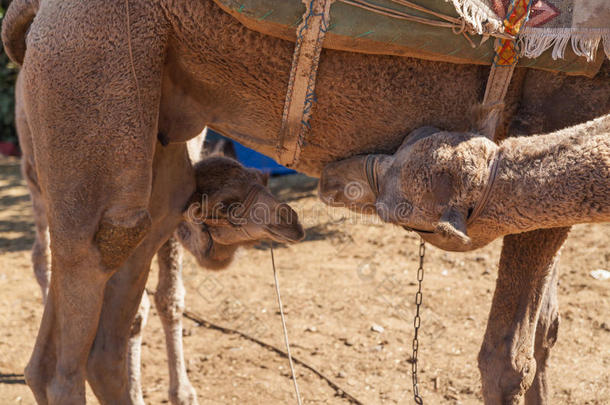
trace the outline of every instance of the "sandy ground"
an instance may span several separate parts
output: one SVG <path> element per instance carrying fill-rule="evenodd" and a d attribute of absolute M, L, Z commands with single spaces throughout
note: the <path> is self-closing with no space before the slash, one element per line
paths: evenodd
<path fill-rule="evenodd" d="M 403 404 L 411 402 L 410 355 L 417 261 L 417 238 L 398 228 L 349 217 L 346 210 L 330 211 L 316 199 L 311 180 L 293 177 L 274 181 L 275 189 L 300 212 L 307 231 L 307 239 L 298 245 L 278 247 L 275 251 L 293 354 L 328 375 L 333 381 L 365 404 Z M 493 291 L 501 242 L 497 242 L 483 249 L 467 254 L 446 253 L 431 247 L 427 247 L 420 362 L 422 393 L 427 404 L 476 404 L 482 402 L 476 358 L 482 338 Z M 553 404 L 609 404 L 610 396 L 610 281 L 597 281 L 588 274 L 595 269 L 610 269 L 610 224 L 575 226 L 563 251 L 561 263 L 560 301 L 562 320 L 559 339 L 553 352 L 551 377 L 554 387 Z M 1 160 L 0 173 L 0 404 L 33 404 L 33 398 L 23 379 L 23 370 L 31 352 L 42 311 L 40 292 L 31 270 L 29 251 L 34 236 L 28 197 L 15 160 Z M 185 319 L 184 339 L 189 375 L 202 404 L 274 404 L 295 403 L 286 359 L 246 339 L 206 328 Z M 189 256 L 184 267 L 188 309 L 217 324 L 237 329 L 283 349 L 282 331 L 277 311 L 269 250 L 262 246 L 242 250 L 228 271 L 212 272 L 199 268 Z M 154 308 L 144 332 L 143 380 L 145 400 L 152 404 L 167 403 L 168 381 L 163 333 Z M 305 404 L 348 404 L 323 379 L 297 365 L 299 383 Z M 149 290 L 155 291 L 157 271 L 153 265 L 148 284 Z M 97 403 L 89 391 L 89 403 Z"/>

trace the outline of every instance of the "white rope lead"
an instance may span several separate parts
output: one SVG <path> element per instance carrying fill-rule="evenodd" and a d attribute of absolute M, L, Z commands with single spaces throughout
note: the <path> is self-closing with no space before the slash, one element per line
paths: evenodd
<path fill-rule="evenodd" d="M 289 343 L 288 335 L 280 292 L 279 283 L 278 277 L 275 265 L 274 258 L 273 248 L 271 244 L 270 248 L 273 271 L 274 278 L 277 298 L 279 308 L 280 312 L 285 344 L 291 371 L 295 391 L 298 405 L 302 405 L 302 402 L 298 386 L 292 358 Z"/>

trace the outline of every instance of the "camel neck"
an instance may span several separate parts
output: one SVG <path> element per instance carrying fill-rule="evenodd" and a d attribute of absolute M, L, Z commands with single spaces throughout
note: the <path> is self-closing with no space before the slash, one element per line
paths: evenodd
<path fill-rule="evenodd" d="M 610 137 L 587 123 L 580 126 L 546 135 L 508 139 L 501 146 L 503 157 L 499 164 L 497 176 L 487 207 L 481 215 L 483 221 L 493 223 L 504 228 L 503 233 L 518 233 L 536 229 L 567 226 L 577 223 L 592 222 L 608 220 L 610 213 Z"/>

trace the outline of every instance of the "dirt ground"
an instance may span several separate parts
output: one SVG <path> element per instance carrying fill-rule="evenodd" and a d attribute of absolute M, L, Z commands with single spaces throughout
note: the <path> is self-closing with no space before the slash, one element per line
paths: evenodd
<path fill-rule="evenodd" d="M 418 239 L 399 228 L 377 223 L 370 218 L 354 218 L 343 210 L 330 210 L 315 198 L 314 180 L 293 176 L 273 180 L 274 189 L 299 212 L 307 231 L 307 239 L 300 244 L 275 248 L 293 355 L 318 369 L 364 404 L 404 404 L 412 402 L 410 363 Z M 480 381 L 476 363 L 494 287 L 501 242 L 496 242 L 483 249 L 466 254 L 446 253 L 428 245 L 425 260 L 424 300 L 420 349 L 421 392 L 427 404 L 480 404 Z M 593 269 L 610 269 L 610 224 L 575 226 L 562 252 L 560 289 L 561 323 L 558 341 L 552 356 L 553 404 L 610 404 L 610 280 L 600 281 L 589 276 Z M 40 292 L 32 273 L 29 252 L 33 239 L 33 227 L 27 191 L 20 176 L 16 160 L 0 160 L 0 404 L 34 404 L 34 400 L 23 379 L 23 371 L 32 349 L 42 311 Z M 185 319 L 184 341 L 189 375 L 202 404 L 295 404 L 287 359 L 249 340 L 203 327 Z M 228 271 L 214 272 L 199 268 L 187 254 L 184 267 L 187 309 L 214 323 L 244 332 L 283 349 L 282 331 L 276 303 L 269 250 L 262 245 L 242 250 Z M 144 331 L 143 364 L 144 397 L 151 404 L 167 403 L 168 380 L 163 332 L 154 308 Z M 305 404 L 349 404 L 323 380 L 302 366 L 297 366 L 298 380 Z M 155 291 L 157 270 L 154 264 L 148 282 L 148 290 Z M 97 403 L 89 391 L 89 403 Z"/>

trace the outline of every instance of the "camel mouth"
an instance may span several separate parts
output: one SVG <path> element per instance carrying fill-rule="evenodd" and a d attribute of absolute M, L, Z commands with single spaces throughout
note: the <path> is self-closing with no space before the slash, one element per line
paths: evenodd
<path fill-rule="evenodd" d="M 272 227 L 268 226 L 266 229 L 270 236 L 272 240 L 281 243 L 295 243 L 300 241 L 305 238 L 305 233 L 301 226 L 296 229 L 291 230 L 287 232 L 283 229 L 283 233 L 276 232 Z"/>
<path fill-rule="evenodd" d="M 408 231 L 417 232 L 415 233 L 429 235 L 435 234 L 435 231 L 433 230 L 424 230 L 407 226 L 408 225 L 400 225 L 402 228 Z"/>

